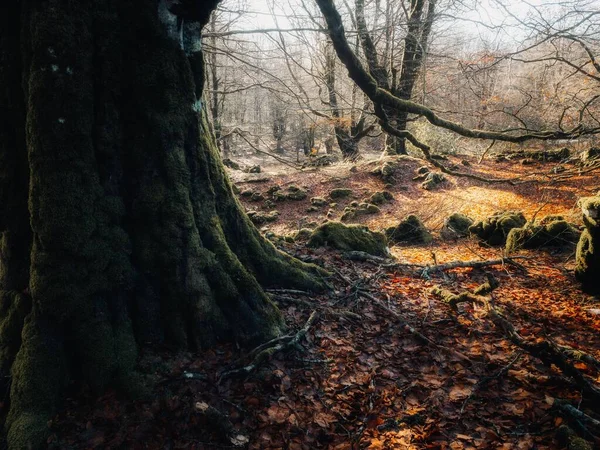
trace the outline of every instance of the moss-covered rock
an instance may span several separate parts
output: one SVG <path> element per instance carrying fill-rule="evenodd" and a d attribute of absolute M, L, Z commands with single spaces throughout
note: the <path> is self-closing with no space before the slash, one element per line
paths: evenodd
<path fill-rule="evenodd" d="M 523 248 L 527 249 L 553 246 L 554 247 L 568 246 L 577 243 L 581 234 L 578 230 L 566 221 L 560 216 L 549 216 L 542 219 L 538 224 L 530 224 L 520 228 L 514 228 L 508 233 L 506 241 L 506 251 L 510 253 Z"/>
<path fill-rule="evenodd" d="M 493 214 L 489 217 L 469 227 L 469 232 L 480 238 L 484 242 L 491 246 L 504 245 L 509 232 L 514 228 L 523 228 L 527 222 L 522 212 L 518 211 L 501 211 Z"/>
<path fill-rule="evenodd" d="M 384 235 L 380 233 L 371 231 L 367 227 L 358 225 L 345 225 L 339 222 L 332 221 L 324 224 L 315 229 L 310 238 L 307 245 L 311 247 L 316 247 L 327 246 L 344 251 L 363 251 L 370 254 L 380 256 L 388 256 L 387 242 Z"/>
<path fill-rule="evenodd" d="M 600 147 L 590 147 L 590 148 L 584 151 L 581 156 L 581 159 L 584 165 L 587 165 L 592 163 L 596 161 L 600 156 Z"/>
<path fill-rule="evenodd" d="M 329 203 L 325 198 L 321 197 L 314 197 L 310 199 L 312 205 L 319 207 L 325 206 Z"/>
<path fill-rule="evenodd" d="M 295 234 L 294 239 L 297 241 L 304 241 L 309 239 L 313 232 L 313 230 L 308 228 L 302 228 Z"/>
<path fill-rule="evenodd" d="M 575 274 L 577 279 L 582 283 L 583 290 L 590 293 L 596 293 L 600 292 L 600 284 L 598 280 L 600 277 L 600 195 L 584 198 L 578 202 L 583 214 L 583 221 L 586 228 L 583 232 L 577 246 Z"/>
<path fill-rule="evenodd" d="M 329 196 L 332 200 L 344 198 L 351 196 L 353 193 L 352 189 L 345 188 L 336 188 L 332 190 L 331 189 Z"/>
<path fill-rule="evenodd" d="M 259 211 L 249 211 L 247 214 L 248 216 L 254 224 L 258 225 L 270 222 L 273 222 L 277 220 L 279 216 L 279 211 L 274 210 L 267 213 Z"/>
<path fill-rule="evenodd" d="M 437 188 L 442 182 L 446 181 L 446 177 L 442 173 L 438 172 L 432 172 L 427 174 L 424 181 L 421 185 L 422 188 L 426 190 L 431 190 Z"/>
<path fill-rule="evenodd" d="M 376 192 L 369 197 L 368 202 L 369 203 L 376 205 L 381 205 L 393 200 L 393 195 L 388 191 L 379 191 L 381 192 Z"/>
<path fill-rule="evenodd" d="M 385 234 L 391 244 L 401 243 L 430 243 L 433 239 L 430 233 L 418 217 L 414 215 L 409 215 L 396 226 L 385 229 Z"/>
<path fill-rule="evenodd" d="M 467 236 L 469 233 L 469 227 L 473 225 L 474 221 L 466 215 L 459 213 L 454 213 L 448 217 L 445 221 L 440 234 L 445 239 L 454 239 Z"/>

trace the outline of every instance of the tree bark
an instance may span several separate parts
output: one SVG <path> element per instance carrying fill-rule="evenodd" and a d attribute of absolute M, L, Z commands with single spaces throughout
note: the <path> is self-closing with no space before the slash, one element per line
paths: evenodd
<path fill-rule="evenodd" d="M 223 170 L 200 96 L 204 80 L 201 48 L 168 34 L 178 20 L 154 0 L 28 0 L 2 3 L 0 13 L 0 112 L 11 119 L 0 126 L 0 233 L 0 375 L 3 381 L 10 374 L 10 409 L 5 423 L 9 448 L 40 447 L 47 435 L 47 422 L 59 405 L 63 389 L 69 380 L 80 381 L 99 393 L 110 383 L 127 390 L 136 388 L 136 352 L 140 344 L 158 342 L 195 351 L 225 339 L 251 344 L 277 336 L 284 327 L 279 311 L 259 286 L 271 282 L 310 290 L 322 287 L 318 279 L 319 270 L 280 253 L 258 233 L 244 213 Z M 211 0 L 189 14 L 203 27 L 218 0 Z"/>

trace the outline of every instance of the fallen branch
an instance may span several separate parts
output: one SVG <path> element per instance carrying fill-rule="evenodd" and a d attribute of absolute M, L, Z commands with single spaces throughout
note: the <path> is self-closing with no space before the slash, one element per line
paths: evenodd
<path fill-rule="evenodd" d="M 286 336 L 282 338 L 276 338 L 270 341 L 270 346 L 263 344 L 249 353 L 251 355 L 255 355 L 250 364 L 243 367 L 222 372 L 219 378 L 219 383 L 225 379 L 237 376 L 246 376 L 253 372 L 265 362 L 269 360 L 274 354 L 297 346 L 300 341 L 306 334 L 319 317 L 318 311 L 313 311 L 303 328 L 298 331 L 294 336 Z"/>
<path fill-rule="evenodd" d="M 476 268 L 474 269 L 498 265 L 503 265 L 508 264 L 523 270 L 525 270 L 522 265 L 514 261 L 516 259 L 529 259 L 524 256 L 514 256 L 509 258 L 508 257 L 484 261 L 475 260 L 467 261 L 457 261 L 431 266 L 426 266 L 420 275 L 425 276 L 430 273 L 444 271 L 459 268 Z"/>
<path fill-rule="evenodd" d="M 572 378 L 575 384 L 588 395 L 594 404 L 600 405 L 600 390 L 589 381 L 574 365 L 569 362 L 568 357 L 558 346 L 548 341 L 544 341 L 533 343 L 528 342 L 520 335 L 512 324 L 495 308 L 492 298 L 481 294 L 489 294 L 494 288 L 491 281 L 481 286 L 478 294 L 466 292 L 457 295 L 447 290 L 437 287 L 432 289 L 432 293 L 447 303 L 455 310 L 457 305 L 462 302 L 474 302 L 483 305 L 494 323 L 503 330 L 505 335 L 511 342 L 524 350 L 534 357 L 540 360 L 549 367 L 556 366 L 567 376 Z"/>
<path fill-rule="evenodd" d="M 580 410 L 576 408 L 567 401 L 557 398 L 553 398 L 550 402 L 555 409 L 564 416 L 570 419 L 578 421 L 594 428 L 597 432 L 600 431 L 600 421 L 586 414 Z"/>

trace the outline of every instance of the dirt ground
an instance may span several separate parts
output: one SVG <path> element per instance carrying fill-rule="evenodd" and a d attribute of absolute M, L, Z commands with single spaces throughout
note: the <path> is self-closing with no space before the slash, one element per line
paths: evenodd
<path fill-rule="evenodd" d="M 272 291 L 272 297 L 280 306 L 292 335 L 304 326 L 313 312 L 320 314 L 298 346 L 276 354 L 246 376 L 221 379 L 223 371 L 250 363 L 247 351 L 230 344 L 196 354 L 173 355 L 163 348 L 146 349 L 139 364 L 156 382 L 152 392 L 132 402 L 111 391 L 99 400 L 88 392 L 74 391 L 63 412 L 52 421 L 49 448 L 216 449 L 233 447 L 229 432 L 197 409 L 203 402 L 217 409 L 250 449 L 564 449 L 556 437 L 557 428 L 566 423 L 576 427 L 552 405 L 555 398 L 564 399 L 591 416 L 600 409 L 566 374 L 514 345 L 482 305 L 464 303 L 455 311 L 430 292 L 435 285 L 456 293 L 474 289 L 492 275 L 501 283 L 492 295 L 496 307 L 528 343 L 545 340 L 579 349 L 600 359 L 600 299 L 582 293 L 573 275 L 574 248 L 522 251 L 520 266 L 500 265 L 479 269 L 464 268 L 432 273 L 415 266 L 469 260 L 486 260 L 502 257 L 502 249 L 482 246 L 473 238 L 443 241 L 438 233 L 446 216 L 459 211 L 477 220 L 501 209 L 520 209 L 528 219 L 556 213 L 581 224 L 576 199 L 598 192 L 597 172 L 582 173 L 568 164 L 560 179 L 551 179 L 556 163 L 521 164 L 487 159 L 480 164 L 473 158 L 455 157 L 444 163 L 457 165 L 460 171 L 492 177 L 517 178 L 517 184 L 490 184 L 452 176 L 436 190 L 426 191 L 414 180 L 415 170 L 426 164 L 420 160 L 405 160 L 389 185 L 370 172 L 382 163 L 376 159 L 296 172 L 266 165 L 261 174 L 229 173 L 238 188 L 266 194 L 270 187 L 295 185 L 309 192 L 305 200 L 276 202 L 278 221 L 258 227 L 282 235 L 291 235 L 311 222 L 322 223 L 331 208 L 330 219 L 337 220 L 350 201 L 361 201 L 376 191 L 389 190 L 395 199 L 381 206 L 378 214 L 358 216 L 355 221 L 378 231 L 397 224 L 405 215 L 416 214 L 435 235 L 432 244 L 395 246 L 390 249 L 400 266 L 387 268 L 376 262 L 356 262 L 329 248 L 309 249 L 300 242 L 278 244 L 285 251 L 331 270 L 332 291 L 321 295 L 291 291 Z M 326 196 L 337 187 L 352 188 L 352 196 L 308 213 L 311 197 Z M 580 360 L 573 363 L 590 383 L 600 383 L 599 368 Z M 273 205 L 241 198 L 247 210 L 271 211 Z M 544 183 L 519 183 L 535 176 Z"/>

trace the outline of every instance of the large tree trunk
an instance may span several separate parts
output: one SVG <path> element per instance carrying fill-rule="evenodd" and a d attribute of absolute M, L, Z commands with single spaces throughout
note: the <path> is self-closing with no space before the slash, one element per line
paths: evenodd
<path fill-rule="evenodd" d="M 0 378 L 10 380 L 10 410 L 5 421 L 9 448 L 38 447 L 46 435 L 47 422 L 55 410 L 68 380 L 82 381 L 99 393 L 111 382 L 126 390 L 134 387 L 137 347 L 146 342 L 163 342 L 177 348 L 200 349 L 226 338 L 249 344 L 279 334 L 284 325 L 278 311 L 259 286 L 271 280 L 308 289 L 318 289 L 317 270 L 280 253 L 259 235 L 235 198 L 222 166 L 199 96 L 203 84 L 202 56 L 196 42 L 187 55 L 160 22 L 156 0 L 28 0 L 3 2 L 0 7 L 0 112 L 11 119 L 0 124 L 0 284 Z M 203 23 L 218 1 L 202 2 Z"/>

